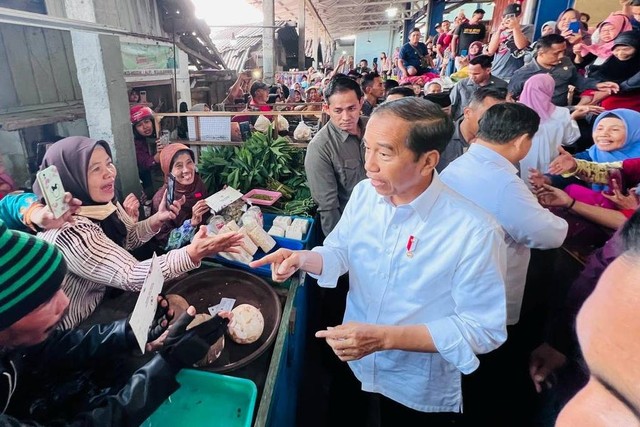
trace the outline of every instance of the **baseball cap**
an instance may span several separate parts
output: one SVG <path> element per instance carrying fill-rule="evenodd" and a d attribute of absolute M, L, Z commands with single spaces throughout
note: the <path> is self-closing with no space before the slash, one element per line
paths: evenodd
<path fill-rule="evenodd" d="M 263 82 L 259 81 L 256 81 L 251 85 L 250 90 L 250 95 L 253 97 L 257 91 L 258 90 L 263 89 L 269 91 L 269 86 Z"/>
<path fill-rule="evenodd" d="M 517 3 L 514 3 L 507 5 L 503 12 L 502 16 L 511 15 L 515 15 L 516 17 L 521 15 L 521 5 Z"/>

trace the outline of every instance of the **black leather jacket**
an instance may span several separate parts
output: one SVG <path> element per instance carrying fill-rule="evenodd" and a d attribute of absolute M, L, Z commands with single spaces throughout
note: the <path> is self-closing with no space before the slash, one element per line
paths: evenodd
<path fill-rule="evenodd" d="M 138 426 L 172 393 L 179 387 L 175 379 L 176 369 L 172 367 L 159 355 L 154 356 L 150 361 L 130 375 L 121 365 L 124 356 L 130 356 L 136 345 L 126 321 L 122 320 L 110 324 L 94 326 L 87 330 L 56 331 L 43 343 L 30 348 L 0 351 L 0 426 Z"/>

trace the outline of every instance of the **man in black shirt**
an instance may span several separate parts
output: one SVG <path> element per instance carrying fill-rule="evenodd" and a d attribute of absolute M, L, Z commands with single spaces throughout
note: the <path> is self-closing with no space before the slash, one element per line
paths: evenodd
<path fill-rule="evenodd" d="M 486 35 L 486 29 L 485 25 L 481 23 L 485 13 L 484 9 L 478 9 L 473 12 L 471 19 L 467 22 L 463 22 L 455 29 L 451 43 L 451 51 L 455 53 L 455 57 L 467 56 L 470 44 L 476 41 L 484 42 Z"/>

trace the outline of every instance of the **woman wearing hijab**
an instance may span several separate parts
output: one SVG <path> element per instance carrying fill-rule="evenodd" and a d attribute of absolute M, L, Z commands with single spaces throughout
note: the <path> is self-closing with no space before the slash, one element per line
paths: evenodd
<path fill-rule="evenodd" d="M 564 37 L 567 43 L 565 54 L 568 57 L 573 60 L 575 55 L 573 49 L 573 45 L 580 43 L 584 45 L 591 45 L 591 40 L 590 35 L 585 31 L 580 23 L 580 12 L 577 10 L 572 8 L 568 8 L 561 13 L 556 21 L 556 25 L 555 32 Z M 578 23 L 578 28 L 576 32 L 575 29 L 575 23 Z"/>
<path fill-rule="evenodd" d="M 57 142 L 46 152 L 40 169 L 53 165 L 57 167 L 64 187 L 82 202 L 82 207 L 73 224 L 66 224 L 60 228 L 39 233 L 39 237 L 56 245 L 63 253 L 68 269 L 63 287 L 70 300 L 69 308 L 60 325 L 61 329 L 69 329 L 77 326 L 94 312 L 104 297 L 107 287 L 139 292 L 148 274 L 151 260 L 139 262 L 127 251 L 142 245 L 158 233 L 165 221 L 175 219 L 183 201 L 177 201 L 169 208 L 165 205 L 159 207 L 158 212 L 146 220 L 134 223 L 120 204 L 115 200 L 115 180 L 117 173 L 112 161 L 111 151 L 108 143 L 84 137 L 68 137 Z M 236 233 L 207 237 L 205 228 L 201 228 L 189 245 L 156 258 L 166 281 L 200 266 L 201 259 L 221 251 L 233 251 L 243 236 Z M 42 192 L 36 183 L 33 190 L 41 198 Z"/>
<path fill-rule="evenodd" d="M 611 14 L 608 18 L 598 25 L 597 30 L 600 34 L 597 42 L 590 45 L 587 45 L 580 42 L 573 45 L 573 50 L 575 55 L 574 59 L 574 63 L 579 64 L 584 68 L 590 64 L 600 65 L 611 57 L 615 38 L 619 36 L 622 32 L 629 31 L 632 29 L 629 18 L 624 15 L 618 14 Z"/>
<path fill-rule="evenodd" d="M 475 41 L 469 45 L 468 54 L 468 59 L 471 60 L 478 56 L 482 55 L 483 53 L 483 43 L 480 41 Z"/>
<path fill-rule="evenodd" d="M 563 146 L 569 146 L 579 139 L 580 133 L 578 126 L 568 108 L 555 106 L 552 101 L 555 85 L 554 79 L 548 74 L 538 74 L 531 77 L 526 81 L 519 101 L 537 112 L 540 117 L 540 126 L 532 140 L 532 145 L 526 157 L 520 161 L 520 170 L 525 172 L 532 169 L 547 171 L 550 163 L 558 154 L 558 147 Z M 578 115 L 579 110 L 575 110 Z"/>
<path fill-rule="evenodd" d="M 196 171 L 193 152 L 184 144 L 174 143 L 167 146 L 160 155 L 161 168 L 165 177 L 165 183 L 157 192 L 153 198 L 152 212 L 158 212 L 166 203 L 165 193 L 167 189 L 167 184 L 169 173 L 175 177 L 174 200 L 185 200 L 174 219 L 167 220 L 163 223 L 159 232 L 155 237 L 155 241 L 166 250 L 177 249 L 186 245 L 190 242 L 201 224 L 205 223 L 209 215 L 209 208 L 205 201 L 207 189 L 204 183 Z"/>
<path fill-rule="evenodd" d="M 569 231 L 565 245 L 583 247 L 599 247 L 611 236 L 612 231 L 620 227 L 626 219 L 625 210 L 629 210 L 628 203 L 630 198 L 625 198 L 617 188 L 621 183 L 617 182 L 613 189 L 595 181 L 589 189 L 585 183 L 577 184 L 578 180 L 573 177 L 569 180 L 558 175 L 553 176 L 554 186 L 549 185 L 549 180 L 543 183 L 543 177 L 538 174 L 532 174 L 534 187 L 540 189 L 536 192 L 542 205 L 549 207 L 563 208 L 555 213 L 566 219 L 569 224 Z M 573 155 L 575 159 L 604 163 L 620 162 L 640 157 L 640 129 L 637 125 L 640 121 L 640 113 L 625 109 L 618 109 L 599 115 L 594 124 L 593 136 L 595 143 L 589 150 Z M 554 172 L 574 172 L 577 164 L 569 154 L 563 153 L 550 164 L 550 170 Z"/>
<path fill-rule="evenodd" d="M 591 64 L 587 69 L 587 77 L 601 81 L 609 81 L 617 83 L 620 89 L 618 93 L 612 94 L 594 91 L 586 91 L 581 94 L 580 105 L 589 103 L 593 104 L 598 103 L 606 110 L 611 110 L 619 108 L 625 108 L 640 112 L 640 32 L 634 31 L 626 31 L 617 36 L 611 46 L 611 56 L 602 64 Z"/>

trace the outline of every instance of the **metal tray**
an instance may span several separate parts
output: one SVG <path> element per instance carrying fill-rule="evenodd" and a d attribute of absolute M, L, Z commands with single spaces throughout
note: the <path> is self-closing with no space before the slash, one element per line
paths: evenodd
<path fill-rule="evenodd" d="M 246 303 L 259 308 L 264 318 L 264 330 L 262 336 L 255 342 L 251 344 L 238 344 L 234 342 L 227 336 L 225 340 L 225 347 L 219 358 L 212 364 L 201 369 L 221 373 L 228 372 L 247 365 L 266 351 L 273 342 L 277 334 L 282 314 L 281 302 L 273 288 L 263 279 L 246 271 L 226 268 L 212 268 L 200 271 L 177 282 L 164 291 L 168 294 L 178 294 L 185 298 L 189 303 L 195 307 L 198 313 L 208 313 L 208 307 L 218 304 L 223 297 L 236 299 L 235 306 Z"/>

